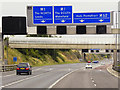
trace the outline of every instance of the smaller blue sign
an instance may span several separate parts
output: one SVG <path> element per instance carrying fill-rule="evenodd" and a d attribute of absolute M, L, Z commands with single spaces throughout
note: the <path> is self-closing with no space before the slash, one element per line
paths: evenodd
<path fill-rule="evenodd" d="M 54 6 L 54 24 L 63 24 L 72 23 L 72 6 Z"/>
<path fill-rule="evenodd" d="M 101 50 L 99 49 L 89 49 L 92 50 Z"/>
<path fill-rule="evenodd" d="M 97 12 L 95 13 L 74 13 L 73 16 L 73 23 L 111 23 L 111 17 L 110 12 Z"/>
<path fill-rule="evenodd" d="M 13 57 L 13 62 L 17 62 L 17 57 Z"/>
<path fill-rule="evenodd" d="M 53 24 L 53 11 L 52 6 L 33 6 L 33 24 Z"/>

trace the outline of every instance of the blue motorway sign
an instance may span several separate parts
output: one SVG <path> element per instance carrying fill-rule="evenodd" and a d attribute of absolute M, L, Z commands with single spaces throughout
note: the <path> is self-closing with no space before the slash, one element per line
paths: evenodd
<path fill-rule="evenodd" d="M 98 12 L 94 13 L 73 13 L 73 23 L 111 23 L 111 19 L 110 21 L 111 17 L 110 12 Z"/>
<path fill-rule="evenodd" d="M 99 49 L 89 49 L 92 50 L 101 50 Z"/>
<path fill-rule="evenodd" d="M 72 23 L 72 6 L 54 6 L 54 24 L 63 24 Z"/>
<path fill-rule="evenodd" d="M 13 57 L 13 62 L 17 62 L 17 57 Z"/>
<path fill-rule="evenodd" d="M 33 24 L 53 24 L 53 11 L 52 6 L 33 6 Z"/>

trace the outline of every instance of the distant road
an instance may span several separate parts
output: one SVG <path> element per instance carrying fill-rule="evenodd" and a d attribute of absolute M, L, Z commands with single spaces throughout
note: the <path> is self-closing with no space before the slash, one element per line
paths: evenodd
<path fill-rule="evenodd" d="M 100 62 L 99 64 L 93 64 L 93 68 L 94 67 L 91 71 L 90 69 L 86 70 L 85 67 L 85 63 L 68 64 L 60 65 L 45 66 L 41 67 L 34 67 L 33 70 L 33 74 L 31 75 L 18 75 L 18 77 L 15 73 L 15 71 L 5 72 L 3 72 L 2 80 L 2 87 L 5 88 L 50 88 L 48 87 L 55 88 L 113 88 L 118 87 L 118 79 L 110 74 L 106 71 L 106 68 L 108 64 L 113 63 L 109 60 L 104 60 L 103 62 L 107 65 L 101 66 Z M 68 74 L 70 75 L 67 75 Z"/>

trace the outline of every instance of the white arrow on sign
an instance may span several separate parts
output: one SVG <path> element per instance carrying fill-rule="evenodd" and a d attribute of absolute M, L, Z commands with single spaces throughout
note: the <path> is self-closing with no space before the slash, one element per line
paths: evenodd
<path fill-rule="evenodd" d="M 85 21 L 81 19 L 80 22 L 84 22 Z"/>
<path fill-rule="evenodd" d="M 64 20 L 60 21 L 64 23 L 66 21 Z"/>
<path fill-rule="evenodd" d="M 43 23 L 46 21 L 44 20 L 40 21 Z"/>
<path fill-rule="evenodd" d="M 101 19 L 98 21 L 102 22 L 105 21 Z"/>

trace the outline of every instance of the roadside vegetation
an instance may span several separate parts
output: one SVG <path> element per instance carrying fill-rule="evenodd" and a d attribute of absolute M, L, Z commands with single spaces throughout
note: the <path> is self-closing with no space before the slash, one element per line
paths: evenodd
<path fill-rule="evenodd" d="M 86 59 L 81 61 L 82 57 L 81 53 L 77 50 L 67 49 L 12 49 L 8 46 L 7 48 L 7 43 L 4 48 L 4 57 L 7 61 L 7 64 L 17 64 L 21 62 L 28 62 L 31 64 L 29 65 L 36 66 L 41 66 L 48 65 L 61 64 L 76 63 L 81 63 L 89 61 L 98 60 L 103 60 L 103 59 L 108 57 L 108 55 L 100 54 L 101 55 L 97 54 L 98 55 L 92 54 L 86 54 Z M 56 37 L 61 38 L 61 36 L 44 35 L 27 35 L 27 37 Z M 17 62 L 13 62 L 13 57 L 17 57 Z M 9 40 L 9 38 L 5 38 L 5 41 Z M 110 56 L 109 57 L 110 59 Z"/>
<path fill-rule="evenodd" d="M 86 54 L 86 60 L 82 61 L 79 60 L 83 57 L 82 56 L 78 50 L 70 50 L 66 49 L 64 50 L 60 49 L 62 50 L 58 49 L 60 50 L 56 49 L 10 49 L 12 48 L 8 47 L 8 58 L 7 55 L 7 48 L 5 45 L 4 54 L 5 59 L 9 59 L 7 60 L 9 65 L 12 64 L 17 64 L 21 62 L 28 62 L 33 66 L 41 66 L 48 65 L 61 64 L 76 63 L 80 63 L 87 62 L 87 61 L 92 59 L 93 60 L 103 60 L 105 57 L 105 55 L 98 55 L 90 54 Z M 17 62 L 13 62 L 13 57 L 17 57 Z"/>

